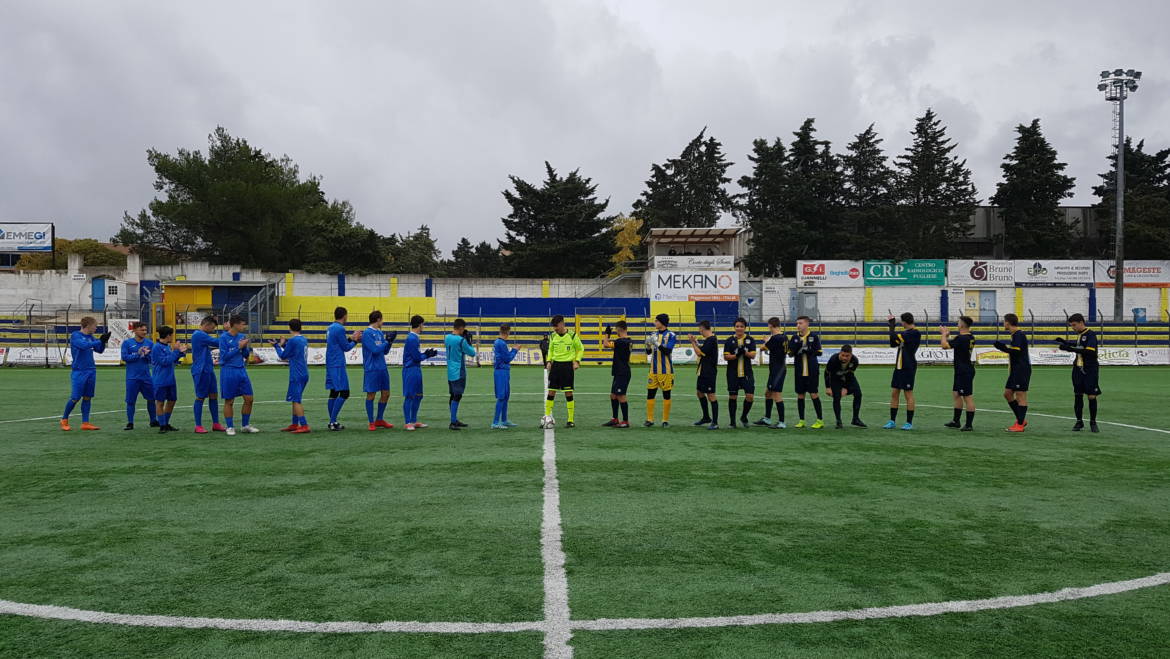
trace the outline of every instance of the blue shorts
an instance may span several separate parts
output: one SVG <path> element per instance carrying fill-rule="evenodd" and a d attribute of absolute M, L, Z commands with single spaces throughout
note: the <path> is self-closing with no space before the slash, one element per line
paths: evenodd
<path fill-rule="evenodd" d="M 499 369 L 494 371 L 494 392 L 496 400 L 506 400 L 510 398 L 510 370 Z"/>
<path fill-rule="evenodd" d="M 77 400 L 84 398 L 92 398 L 95 392 L 96 378 L 96 370 L 90 370 L 86 371 L 71 371 L 71 400 Z"/>
<path fill-rule="evenodd" d="M 302 399 L 303 393 L 308 383 L 308 379 L 290 379 L 286 395 L 286 402 L 295 403 L 301 403 Z"/>
<path fill-rule="evenodd" d="M 128 404 L 135 404 L 140 393 L 146 401 L 155 400 L 154 388 L 151 380 L 132 379 L 126 381 L 126 389 L 125 402 Z"/>
<path fill-rule="evenodd" d="M 326 367 L 325 388 L 328 390 L 335 391 L 350 390 L 347 369 L 344 367 Z"/>
<path fill-rule="evenodd" d="M 455 380 L 448 380 L 449 394 L 452 396 L 461 396 L 465 392 L 466 384 L 466 377 Z"/>
<path fill-rule="evenodd" d="M 421 367 L 412 367 L 402 369 L 403 391 L 403 397 L 421 397 L 423 394 L 423 381 Z"/>
<path fill-rule="evenodd" d="M 218 395 L 216 376 L 213 370 L 209 370 L 201 373 L 192 371 L 192 375 L 194 383 L 194 388 L 195 398 L 199 399 L 203 399 L 207 398 L 211 395 Z"/>
<path fill-rule="evenodd" d="M 167 385 L 154 387 L 154 400 L 159 401 L 177 401 L 177 385 Z"/>
<path fill-rule="evenodd" d="M 375 393 L 390 390 L 390 384 L 388 371 L 385 367 L 380 370 L 372 371 L 364 371 L 363 392 L 368 393 Z"/>
<path fill-rule="evenodd" d="M 224 399 L 232 399 L 241 396 L 249 396 L 253 394 L 252 385 L 245 369 L 231 368 L 221 369 L 221 394 Z"/>

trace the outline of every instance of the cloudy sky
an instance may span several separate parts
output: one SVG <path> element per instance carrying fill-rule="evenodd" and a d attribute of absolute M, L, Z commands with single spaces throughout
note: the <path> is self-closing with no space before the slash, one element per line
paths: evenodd
<path fill-rule="evenodd" d="M 595 0 L 204 2 L 7 0 L 0 5 L 0 220 L 56 220 L 59 235 L 110 237 L 124 213 L 142 208 L 154 195 L 145 149 L 203 148 L 216 124 L 268 151 L 291 156 L 304 171 L 322 177 L 327 195 L 352 201 L 360 221 L 387 234 L 430 224 L 447 250 L 463 235 L 476 240 L 499 237 L 509 173 L 536 180 L 546 159 L 562 171 L 580 167 L 617 212 L 629 210 L 653 163 L 673 156 L 704 126 L 724 143 L 738 178 L 754 137 L 789 136 L 806 116 L 816 117 L 821 136 L 840 146 L 873 121 L 892 153 L 905 147 L 913 119 L 927 107 L 935 107 L 973 169 L 981 198 L 993 194 L 1002 155 L 1012 147 L 1014 125 L 1037 116 L 1078 182 L 1074 203 L 1087 203 L 1109 148 L 1110 108 L 1094 87 L 1101 68 L 1143 69 L 1143 85 L 1127 108 L 1128 132 L 1160 148 L 1170 146 L 1170 4 L 1163 2 L 1012 2 Z"/>

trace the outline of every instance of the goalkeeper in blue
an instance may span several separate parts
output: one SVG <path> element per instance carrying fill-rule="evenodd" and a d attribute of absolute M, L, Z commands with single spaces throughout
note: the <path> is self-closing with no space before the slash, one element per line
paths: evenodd
<path fill-rule="evenodd" d="M 496 401 L 495 412 L 491 429 L 506 429 L 518 425 L 508 420 L 507 415 L 510 396 L 510 370 L 512 362 L 518 354 L 518 349 L 509 347 L 508 342 L 511 327 L 507 324 L 501 324 L 498 338 L 493 343 L 494 389 Z"/>
<path fill-rule="evenodd" d="M 370 325 L 362 332 L 361 341 L 363 361 L 363 391 L 366 395 L 365 407 L 367 414 L 369 431 L 376 431 L 381 428 L 393 429 L 393 425 L 383 419 L 389 398 L 389 376 L 386 358 L 397 335 L 396 331 L 383 333 L 383 313 L 376 310 L 369 314 Z M 374 412 L 374 399 L 376 394 L 380 395 L 377 407 L 377 418 Z"/>
<path fill-rule="evenodd" d="M 153 370 L 153 388 L 161 434 L 179 431 L 169 421 L 177 400 L 177 385 L 174 371 L 176 363 L 182 359 L 186 352 L 186 347 L 180 343 L 174 344 L 174 329 L 165 325 L 158 328 L 158 341 L 150 351 L 150 359 Z"/>
<path fill-rule="evenodd" d="M 309 380 L 307 361 L 308 339 L 301 334 L 302 326 L 300 319 L 294 318 L 289 321 L 290 336 L 279 340 L 275 339 L 272 342 L 278 357 L 289 364 L 289 382 L 286 394 L 286 402 L 291 403 L 292 417 L 290 425 L 281 430 L 296 434 L 310 433 L 310 429 L 305 416 L 303 401 L 303 394 Z"/>
<path fill-rule="evenodd" d="M 425 322 L 421 315 L 413 315 L 410 321 L 411 329 L 404 342 L 402 375 L 403 385 L 403 395 L 404 429 L 410 431 L 427 428 L 427 424 L 417 421 L 423 395 L 423 381 L 421 369 L 422 362 L 437 355 L 438 351 L 434 349 L 421 350 L 421 335 Z"/>
<path fill-rule="evenodd" d="M 151 360 L 150 354 L 154 343 L 147 337 L 147 324 L 137 320 L 131 326 L 133 337 L 123 342 L 120 351 L 122 360 L 125 364 L 125 396 L 127 423 L 123 430 L 133 430 L 138 396 L 141 395 L 145 401 L 150 421 L 150 427 L 160 427 L 156 416 L 155 399 L 150 366 Z"/>
<path fill-rule="evenodd" d="M 70 337 L 71 365 L 71 393 L 60 422 L 61 431 L 72 431 L 68 417 L 80 400 L 82 415 L 81 431 L 95 431 L 101 429 L 90 422 L 91 402 L 95 392 L 96 380 L 96 369 L 93 353 L 103 353 L 111 335 L 107 332 L 98 337 L 93 337 L 97 327 L 96 319 L 87 316 L 81 319 L 79 330 L 73 332 Z"/>
<path fill-rule="evenodd" d="M 452 332 L 445 337 L 445 342 L 449 391 L 450 430 L 459 430 L 468 426 L 458 419 L 458 410 L 461 399 L 466 387 L 466 362 L 465 357 L 476 357 L 476 351 L 472 344 L 473 335 L 466 327 L 465 319 L 457 318 L 453 323 Z"/>

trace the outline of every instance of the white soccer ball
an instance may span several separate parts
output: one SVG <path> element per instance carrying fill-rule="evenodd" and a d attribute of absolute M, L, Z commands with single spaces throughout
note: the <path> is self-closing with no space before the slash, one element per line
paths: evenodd
<path fill-rule="evenodd" d="M 550 415 L 543 415 L 540 420 L 540 427 L 544 429 L 552 429 L 555 425 L 555 419 Z"/>

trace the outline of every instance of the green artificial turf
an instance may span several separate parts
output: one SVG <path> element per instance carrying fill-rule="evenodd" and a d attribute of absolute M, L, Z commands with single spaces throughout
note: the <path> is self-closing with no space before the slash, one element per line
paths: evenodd
<path fill-rule="evenodd" d="M 981 368 L 976 383 L 978 407 L 975 433 L 960 433 L 940 427 L 950 418 L 950 370 L 924 367 L 919 374 L 916 431 L 886 430 L 889 366 L 861 370 L 869 429 L 727 429 L 715 432 L 689 426 L 698 415 L 690 367 L 681 369 L 671 428 L 609 430 L 608 371 L 597 367 L 578 372 L 578 428 L 564 429 L 563 402 L 555 411 L 564 546 L 573 618 L 715 616 L 842 609 L 1025 594 L 1170 572 L 1170 436 L 1103 423 L 1101 434 L 1069 433 L 1071 411 L 1068 369 L 1039 368 L 1033 377 L 1028 432 L 1007 435 L 1002 368 Z M 313 369 L 306 407 L 313 434 L 290 436 L 276 431 L 289 422 L 283 368 L 251 369 L 258 400 L 253 420 L 261 435 L 192 435 L 189 375 L 178 373 L 180 404 L 172 421 L 183 433 L 158 435 L 140 410 L 137 431 L 123 432 L 122 370 L 100 369 L 94 419 L 102 431 L 62 433 L 55 424 L 69 389 L 67 371 L 0 369 L 0 599 L 123 613 L 323 621 L 529 621 L 543 618 L 541 546 L 542 452 L 540 370 L 520 367 L 513 372 L 512 431 L 488 431 L 494 405 L 490 369 L 471 369 L 461 416 L 472 428 L 448 432 L 445 369 L 426 370 L 425 431 L 366 431 L 362 396 L 351 397 L 342 414 L 346 432 L 324 432 L 323 371 Z M 579 656 L 1101 655 L 1158 656 L 1170 637 L 1170 586 L 1117 595 L 1016 609 L 902 619 L 706 629 L 575 632 L 572 644 Z M 0 655 L 320 656 L 334 654 L 410 656 L 540 656 L 542 634 L 308 634 L 141 628 L 0 616 Z M 1164 414 L 1170 368 L 1118 368 L 1102 371 L 1101 421 L 1170 429 Z M 643 421 L 644 391 L 631 400 L 631 422 Z M 402 420 L 396 370 L 389 419 Z M 795 420 L 794 396 L 787 395 L 788 422 Z"/>

